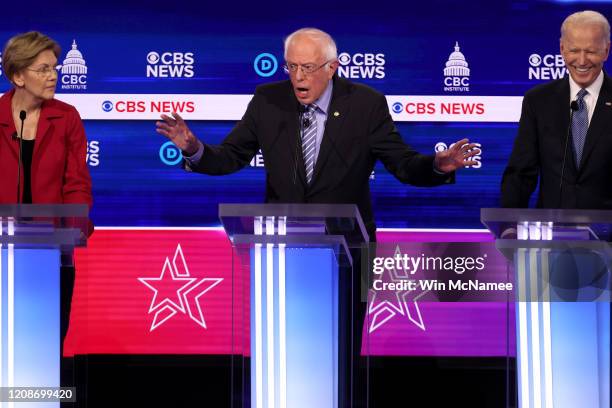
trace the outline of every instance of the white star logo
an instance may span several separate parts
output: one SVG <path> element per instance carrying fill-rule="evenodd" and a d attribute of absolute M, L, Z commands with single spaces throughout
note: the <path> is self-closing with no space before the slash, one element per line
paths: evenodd
<path fill-rule="evenodd" d="M 396 316 L 405 316 L 414 324 L 425 332 L 426 329 L 417 300 L 428 292 L 426 291 L 420 292 L 400 291 L 393 292 L 393 302 L 386 300 L 376 301 L 377 291 L 370 289 L 371 298 L 368 308 L 368 334 L 372 333 Z M 389 282 L 394 282 L 410 280 L 410 276 L 403 270 L 399 271 L 395 268 L 388 270 Z M 401 255 L 401 251 L 399 245 L 395 249 L 395 255 Z M 385 297 L 391 296 L 387 292 Z"/>
<path fill-rule="evenodd" d="M 166 257 L 160 276 L 156 278 L 138 278 L 138 280 L 151 289 L 154 293 L 148 312 L 155 314 L 149 331 L 153 331 L 173 316 L 179 312 L 186 314 L 202 328 L 207 329 L 206 323 L 200 302 L 201 297 L 221 282 L 224 278 L 195 278 L 191 277 L 180 243 L 178 243 L 172 262 Z"/>

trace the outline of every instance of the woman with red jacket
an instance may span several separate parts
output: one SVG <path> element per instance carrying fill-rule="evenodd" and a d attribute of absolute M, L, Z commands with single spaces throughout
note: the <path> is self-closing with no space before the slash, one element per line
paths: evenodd
<path fill-rule="evenodd" d="M 86 161 L 87 141 L 80 116 L 74 107 L 54 99 L 58 73 L 56 69 L 61 50 L 57 42 L 38 32 L 29 32 L 14 36 L 7 43 L 2 53 L 2 71 L 13 87 L 0 98 L 0 204 L 22 203 L 47 204 L 80 203 L 92 206 L 91 180 Z M 61 334 L 62 344 L 67 331 L 74 280 L 74 268 L 70 266 L 61 268 Z M 62 361 L 62 385 L 68 385 L 72 383 L 68 361 Z M 22 136 L 22 166 L 18 171 L 20 136 Z M 18 173 L 21 180 L 17 184 Z"/>
<path fill-rule="evenodd" d="M 18 136 L 23 134 L 23 163 L 21 175 L 21 203 L 83 203 L 92 205 L 91 180 L 86 161 L 87 143 L 83 126 L 79 114 L 73 106 L 54 99 L 58 77 L 57 68 L 60 47 L 55 41 L 38 32 L 29 32 L 12 37 L 6 45 L 2 54 L 2 66 L 4 74 L 14 87 L 0 98 L 0 199 L 0 203 L 15 203 L 17 198 L 17 183 L 19 144 Z M 22 134 L 20 111 L 26 112 Z"/>

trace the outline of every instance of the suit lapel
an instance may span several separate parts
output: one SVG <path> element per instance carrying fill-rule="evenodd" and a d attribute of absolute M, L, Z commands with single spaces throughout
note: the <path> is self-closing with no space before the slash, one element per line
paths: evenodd
<path fill-rule="evenodd" d="M 13 90 L 3 95 L 0 99 L 0 137 L 2 137 L 6 143 L 4 143 L 12 153 L 16 160 L 18 157 L 18 144 L 12 139 L 15 132 L 15 125 L 12 117 L 11 100 L 15 90 Z"/>
<path fill-rule="evenodd" d="M 37 128 L 36 141 L 34 147 L 33 157 L 36 157 L 37 153 L 43 147 L 49 136 L 54 130 L 53 119 L 60 118 L 63 116 L 63 112 L 53 106 L 53 101 L 45 101 L 42 106 Z M 15 125 L 12 116 L 11 100 L 15 90 L 11 90 L 0 98 L 0 134 L 6 141 L 15 158 L 18 158 L 19 152 L 18 144 L 13 141 L 13 135 L 16 131 Z M 33 161 L 34 166 L 37 161 Z"/>
<path fill-rule="evenodd" d="M 13 140 L 13 136 L 15 131 L 14 128 L 9 125 L 0 124 L 0 132 L 1 136 L 5 141 L 4 145 L 8 147 L 12 154 L 16 160 L 18 157 L 18 144 Z"/>
<path fill-rule="evenodd" d="M 337 145 L 342 125 L 349 111 L 349 93 L 346 85 L 339 80 L 335 80 L 330 105 L 328 109 L 327 118 L 324 132 L 316 162 L 312 180 L 311 183 L 314 184 L 320 176 L 327 160 L 330 152 L 332 148 Z"/>
<path fill-rule="evenodd" d="M 299 104 L 291 89 L 287 106 L 295 107 L 286 111 L 283 119 L 288 133 L 286 139 L 288 143 L 291 160 L 291 167 L 292 177 L 296 177 L 305 187 L 306 183 L 306 179 L 305 166 L 302 152 L 301 141 L 301 136 L 299 124 L 299 113 L 298 108 Z"/>
<path fill-rule="evenodd" d="M 612 128 L 612 80 L 608 76 L 604 74 L 604 80 L 596 104 L 592 119 L 588 129 L 581 161 L 582 165 L 580 167 L 581 171 L 584 168 L 589 156 L 606 130 Z"/>
<path fill-rule="evenodd" d="M 570 89 L 568 76 L 560 84 L 556 90 L 555 100 L 562 102 L 554 104 L 555 110 L 551 117 L 553 121 L 553 134 L 558 135 L 558 145 L 560 149 L 567 148 L 566 154 L 565 167 L 569 174 L 575 175 L 577 170 L 572 138 L 570 130 Z"/>
<path fill-rule="evenodd" d="M 53 133 L 55 127 L 52 120 L 63 116 L 61 111 L 60 111 L 55 108 L 48 106 L 48 102 L 44 102 L 41 111 L 38 123 L 36 135 L 36 141 L 34 145 L 33 158 L 36 157 L 38 152 L 43 148 L 44 144 L 48 141 L 49 135 Z M 36 163 L 33 159 L 33 164 Z"/>

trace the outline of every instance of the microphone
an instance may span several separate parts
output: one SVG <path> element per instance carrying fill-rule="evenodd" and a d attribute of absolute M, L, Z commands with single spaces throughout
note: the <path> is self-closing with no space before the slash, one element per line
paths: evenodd
<path fill-rule="evenodd" d="M 294 186 L 297 182 L 298 156 L 301 144 L 301 128 L 298 126 L 296 145 L 294 155 L 294 165 L 293 180 Z M 303 104 L 299 104 L 298 111 L 298 125 L 302 125 L 302 129 L 307 127 L 311 124 L 310 123 L 308 118 L 304 118 L 304 114 L 306 113 L 306 108 Z"/>
<path fill-rule="evenodd" d="M 570 108 L 573 114 L 574 110 L 575 111 L 579 110 L 579 106 L 577 101 L 575 100 L 573 101 L 572 101 L 570 105 Z"/>
<path fill-rule="evenodd" d="M 567 152 L 571 131 L 573 116 L 574 112 L 579 110 L 578 102 L 575 100 L 570 102 L 570 118 L 568 128 L 566 134 L 562 165 L 561 168 L 561 172 L 559 188 L 559 208 L 563 208 L 562 202 L 563 200 L 562 193 L 564 172 L 566 163 Z"/>
<path fill-rule="evenodd" d="M 17 184 L 17 199 L 16 201 L 19 205 L 22 201 L 21 186 L 21 175 L 23 144 L 23 136 L 24 122 L 26 118 L 26 111 L 21 109 L 19 116 L 21 123 L 19 139 L 19 148 L 18 161 Z"/>

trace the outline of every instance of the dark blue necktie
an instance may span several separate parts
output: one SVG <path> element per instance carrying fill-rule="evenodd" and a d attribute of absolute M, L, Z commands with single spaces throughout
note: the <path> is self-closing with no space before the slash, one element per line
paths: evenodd
<path fill-rule="evenodd" d="M 589 124 L 588 117 L 588 110 L 584 98 L 588 93 L 587 89 L 582 89 L 578 92 L 576 101 L 578 105 L 578 110 L 574 112 L 572 119 L 572 134 L 576 163 L 579 168 L 582 156 L 587 133 Z"/>

